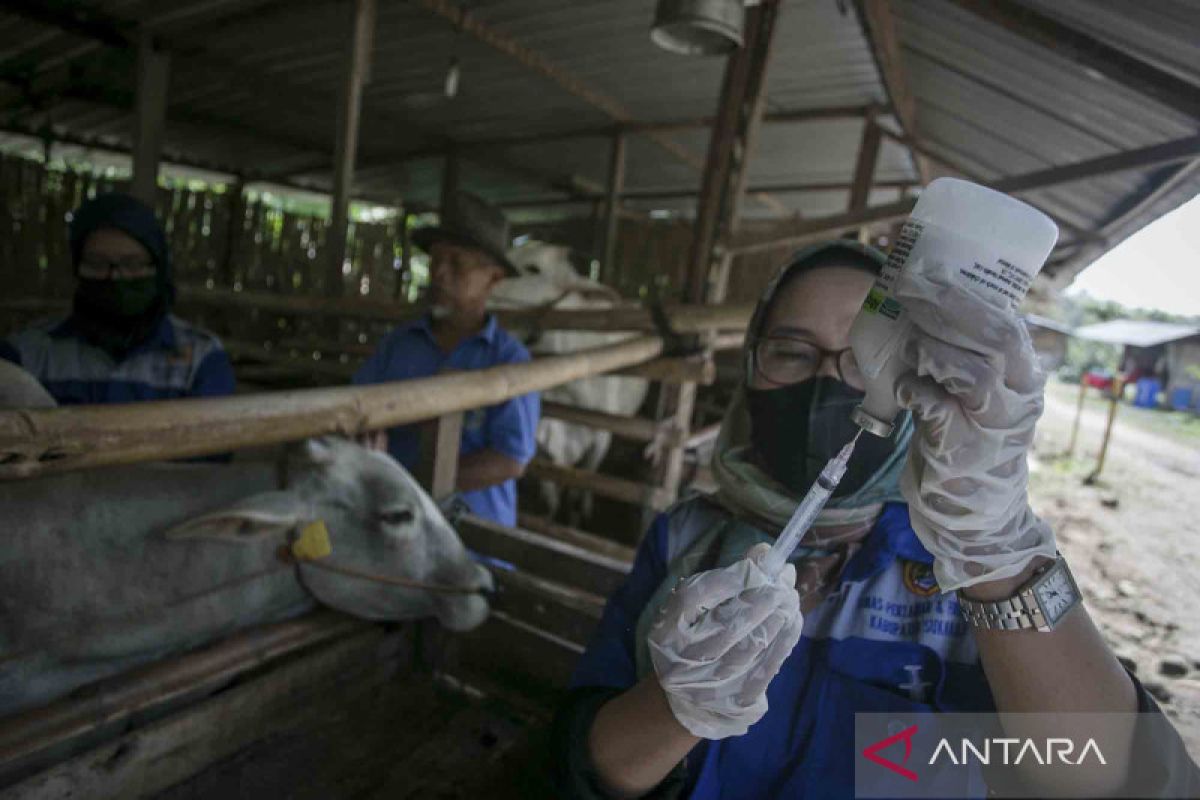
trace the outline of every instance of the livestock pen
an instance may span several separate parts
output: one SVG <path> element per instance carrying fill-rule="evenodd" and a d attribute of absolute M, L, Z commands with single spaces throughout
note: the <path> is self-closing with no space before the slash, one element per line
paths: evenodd
<path fill-rule="evenodd" d="M 481 788 L 497 779 L 488 770 L 512 767 L 481 760 L 474 726 L 508 731 L 493 761 L 546 720 L 549 706 L 599 617 L 604 598 L 618 586 L 629 566 L 629 553 L 611 543 L 544 525 L 541 532 L 506 528 L 467 515 L 457 529 L 468 548 L 505 566 L 494 571 L 498 589 L 488 623 L 467 635 L 450 635 L 425 622 L 381 628 L 327 612 L 246 631 L 228 640 L 95 684 L 82 694 L 5 720 L 0 727 L 0 777 L 5 797 L 129 796 L 151 794 L 174 784 L 263 737 L 322 722 L 342 702 L 351 709 L 367 693 L 393 687 L 388 697 L 408 714 L 421 707 L 419 717 L 388 718 L 405 726 L 405 741 L 440 735 L 408 763 L 393 751 L 392 778 L 405 786 L 464 788 L 464 775 Z M 519 365 L 380 386 L 313 389 L 196 401 L 0 412 L 0 479 L 25 480 L 64 471 L 217 452 L 325 434 L 351 434 L 402 423 L 426 422 L 427 457 L 420 472 L 435 497 L 453 486 L 461 412 L 565 381 L 654 362 L 663 348 L 661 337 L 646 335 L 618 344 Z M 273 788 L 300 787 L 312 776 L 311 765 L 292 763 Z M 714 309 L 695 316 L 692 328 L 740 317 Z M 622 325 L 638 328 L 642 318 L 634 313 Z M 322 779 L 341 780 L 334 770 Z M 678 326 L 690 327 L 681 312 Z"/>

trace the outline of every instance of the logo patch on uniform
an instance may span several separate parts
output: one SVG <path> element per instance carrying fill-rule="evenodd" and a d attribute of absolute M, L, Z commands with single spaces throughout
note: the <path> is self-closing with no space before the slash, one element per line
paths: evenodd
<path fill-rule="evenodd" d="M 938 593 L 939 589 L 930 564 L 914 561 L 904 561 L 903 578 L 905 587 L 912 593 L 920 597 L 928 597 Z"/>

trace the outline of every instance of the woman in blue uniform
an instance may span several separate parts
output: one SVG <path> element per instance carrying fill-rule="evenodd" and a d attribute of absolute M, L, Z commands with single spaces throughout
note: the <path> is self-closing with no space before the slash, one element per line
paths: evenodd
<path fill-rule="evenodd" d="M 713 462 L 718 494 L 684 501 L 657 519 L 643 540 L 628 581 L 610 600 L 593 640 L 577 667 L 571 693 L 557 721 L 555 769 L 560 791 L 567 797 L 855 797 L 855 714 L 969 711 L 1122 712 L 1103 737 L 1109 767 L 1066 773 L 1063 786 L 1100 795 L 1134 783 L 1155 796 L 1190 796 L 1200 785 L 1183 745 L 1152 700 L 1109 651 L 1083 606 L 1049 528 L 1027 507 L 1025 455 L 1041 405 L 1041 377 L 1024 327 L 948 288 L 938 303 L 913 295 L 904 304 L 916 327 L 902 350 L 913 365 L 897 389 L 907 413 L 889 439 L 862 436 L 845 479 L 780 576 L 766 575 L 758 562 L 826 461 L 856 432 L 848 414 L 863 396 L 864 381 L 848 345 L 849 330 L 885 256 L 851 241 L 816 245 L 798 253 L 767 288 L 746 334 L 744 384 L 726 414 Z M 947 528 L 944 485 L 929 482 L 953 474 L 957 462 L 965 472 L 947 485 L 989 493 L 985 508 L 960 507 L 965 525 Z M 986 796 L 991 775 L 974 768 L 920 776 L 953 796 Z M 988 557 L 971 564 L 956 558 L 972 526 L 985 528 Z M 1032 587 L 1048 600 L 1045 608 L 1015 612 L 1009 599 Z M 995 424 L 1000 396 L 1021 412 Z M 988 463 L 989 453 L 1009 453 L 1004 463 Z M 881 781 L 896 774 L 873 764 Z"/>

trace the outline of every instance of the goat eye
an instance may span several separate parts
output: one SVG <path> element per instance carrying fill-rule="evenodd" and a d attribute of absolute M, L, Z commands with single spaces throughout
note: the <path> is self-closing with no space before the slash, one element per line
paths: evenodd
<path fill-rule="evenodd" d="M 393 526 L 404 525 L 413 522 L 413 514 L 411 510 L 407 509 L 400 509 L 383 512 L 377 518 L 386 525 Z"/>

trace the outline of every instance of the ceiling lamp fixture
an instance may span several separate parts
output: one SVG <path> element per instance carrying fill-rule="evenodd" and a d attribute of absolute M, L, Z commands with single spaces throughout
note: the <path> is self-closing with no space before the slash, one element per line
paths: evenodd
<path fill-rule="evenodd" d="M 743 45 L 744 0 L 658 0 L 651 38 L 657 45 L 671 52 L 687 55 L 725 55 Z"/>

